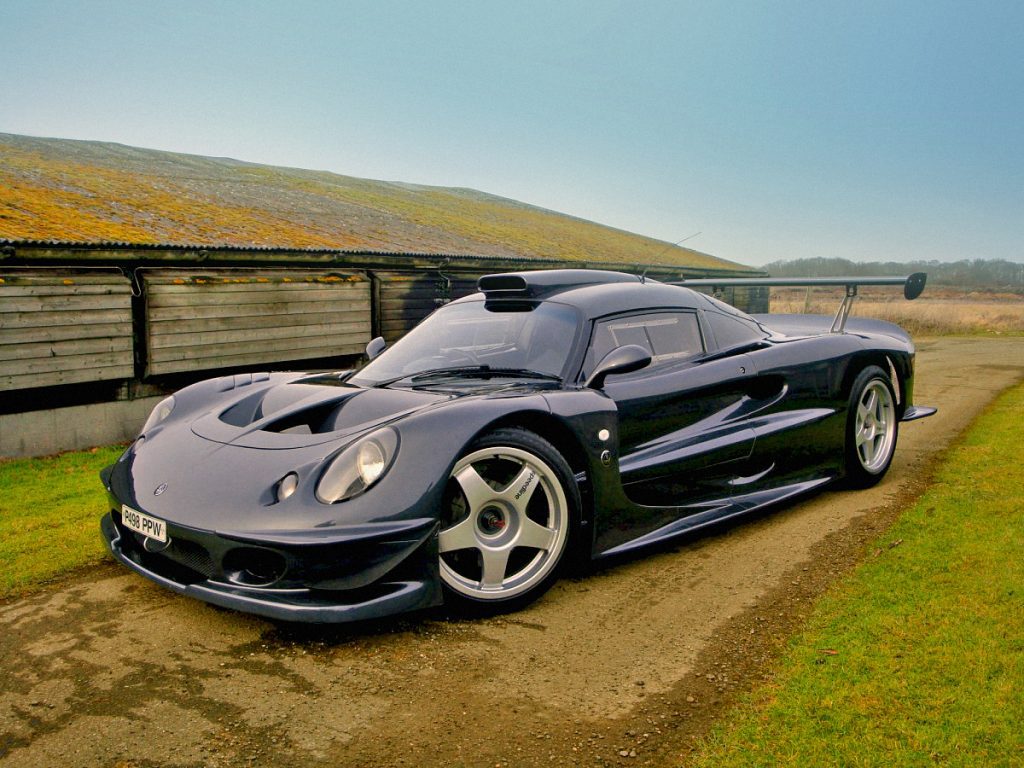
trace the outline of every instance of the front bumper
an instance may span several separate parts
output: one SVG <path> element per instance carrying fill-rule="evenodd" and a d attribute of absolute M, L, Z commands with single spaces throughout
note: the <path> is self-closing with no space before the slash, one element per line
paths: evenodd
<path fill-rule="evenodd" d="M 436 521 L 409 521 L 390 528 L 333 532 L 326 536 L 304 531 L 294 535 L 251 539 L 186 528 L 167 523 L 169 543 L 157 552 L 158 544 L 122 526 L 115 498 L 111 494 L 112 510 L 101 519 L 101 535 L 115 559 L 138 573 L 169 589 L 216 605 L 279 620 L 318 623 L 340 623 L 379 618 L 441 604 L 442 600 L 438 570 Z M 282 572 L 266 584 L 244 583 L 262 575 L 258 567 L 255 576 L 239 565 L 255 555 L 263 562 L 281 564 Z"/>

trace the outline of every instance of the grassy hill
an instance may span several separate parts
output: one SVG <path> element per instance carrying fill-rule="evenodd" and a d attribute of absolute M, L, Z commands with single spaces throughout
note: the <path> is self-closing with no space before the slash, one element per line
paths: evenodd
<path fill-rule="evenodd" d="M 0 239 L 24 239 L 325 248 L 406 251 L 659 264 L 728 269 L 740 266 L 696 251 L 478 191 L 362 179 L 325 172 L 260 165 L 224 158 L 213 158 L 137 148 L 117 144 L 0 134 Z"/>

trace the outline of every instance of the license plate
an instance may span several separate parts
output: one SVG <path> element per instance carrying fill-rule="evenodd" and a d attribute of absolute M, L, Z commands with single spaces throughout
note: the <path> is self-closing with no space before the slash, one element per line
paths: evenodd
<path fill-rule="evenodd" d="M 162 543 L 167 543 L 166 523 L 160 520 L 123 505 L 121 510 L 122 522 L 126 527 Z"/>

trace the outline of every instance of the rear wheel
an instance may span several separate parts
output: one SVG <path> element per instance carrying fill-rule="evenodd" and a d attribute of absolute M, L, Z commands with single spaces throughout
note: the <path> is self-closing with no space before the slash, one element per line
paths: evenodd
<path fill-rule="evenodd" d="M 852 487 L 864 488 L 878 483 L 889 469 L 895 450 L 898 434 L 898 421 L 893 386 L 888 375 L 878 366 L 868 366 L 858 375 L 851 390 L 846 432 L 846 483 Z"/>
<path fill-rule="evenodd" d="M 499 429 L 477 440 L 454 466 L 446 487 L 439 535 L 440 573 L 446 594 L 446 603 L 456 607 L 495 612 L 519 608 L 542 594 L 555 580 L 559 564 L 568 546 L 580 507 L 579 494 L 569 466 L 552 445 L 534 433 L 518 428 Z"/>

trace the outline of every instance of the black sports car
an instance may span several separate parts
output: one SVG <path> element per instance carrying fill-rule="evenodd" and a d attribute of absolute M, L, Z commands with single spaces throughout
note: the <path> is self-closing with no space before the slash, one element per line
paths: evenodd
<path fill-rule="evenodd" d="M 561 270 L 484 276 L 478 293 L 442 307 L 384 353 L 380 338 L 367 345 L 368 364 L 355 372 L 241 374 L 199 382 L 160 402 L 125 455 L 101 473 L 111 504 L 100 528 L 116 559 L 162 585 L 215 604 L 287 620 L 338 622 L 377 617 L 447 602 L 505 610 L 524 604 L 548 588 L 562 563 L 621 553 L 842 480 L 857 487 L 875 483 L 886 473 L 895 450 L 899 423 L 935 413 L 913 403 L 914 346 L 904 330 L 885 322 L 846 319 L 858 283 L 904 283 L 908 299 L 923 289 L 923 274 L 904 279 L 837 280 L 848 292 L 838 317 L 751 316 L 688 288 L 605 271 Z"/>

